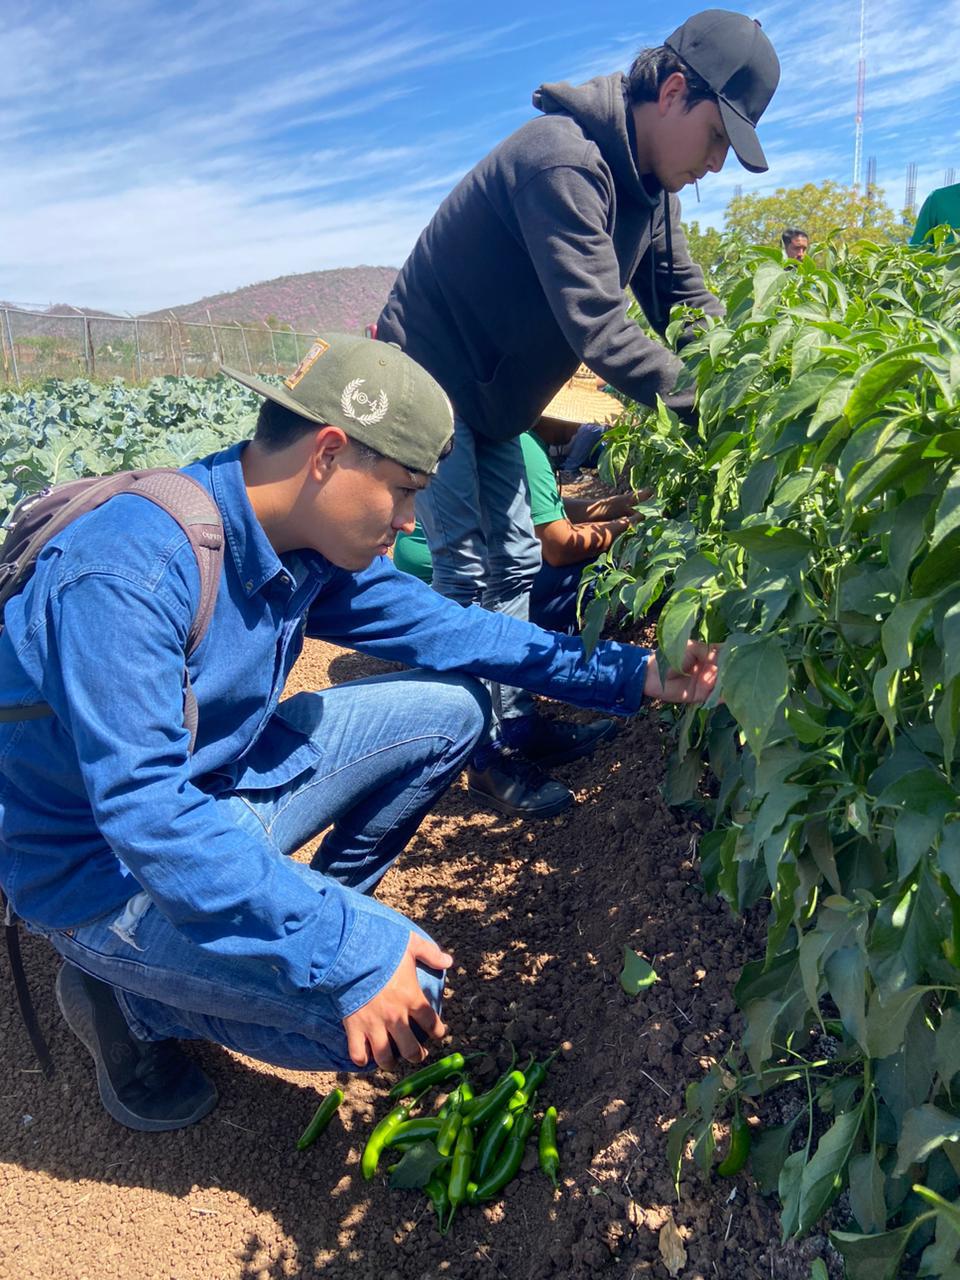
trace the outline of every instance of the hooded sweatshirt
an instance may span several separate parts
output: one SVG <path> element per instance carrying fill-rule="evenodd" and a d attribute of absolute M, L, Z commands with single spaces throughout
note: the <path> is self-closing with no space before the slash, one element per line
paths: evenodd
<path fill-rule="evenodd" d="M 532 100 L 543 114 L 522 126 L 468 173 L 440 206 L 401 270 L 378 322 L 377 338 L 397 343 L 443 385 L 460 417 L 479 434 L 501 442 L 533 427 L 548 402 L 582 362 L 617 389 L 650 406 L 659 394 L 680 411 L 692 405 L 692 390 L 671 396 L 682 363 L 627 316 L 629 284 L 652 326 L 663 335 L 671 306 L 682 301 L 716 316 L 723 310 L 690 257 L 679 223 L 680 203 L 637 169 L 626 78 L 619 73 L 576 85 L 543 85 Z"/>

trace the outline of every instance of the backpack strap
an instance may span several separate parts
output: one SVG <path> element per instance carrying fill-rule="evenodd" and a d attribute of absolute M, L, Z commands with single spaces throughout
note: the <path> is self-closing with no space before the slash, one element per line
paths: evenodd
<path fill-rule="evenodd" d="M 39 1024 L 31 997 L 22 959 L 17 919 L 2 889 L 0 889 L 0 911 L 3 915 L 3 927 L 13 981 L 24 1026 L 45 1078 L 50 1081 L 55 1074 L 55 1067 L 48 1047 Z"/>
<path fill-rule="evenodd" d="M 160 507 L 178 523 L 189 540 L 196 559 L 200 576 L 200 602 L 192 620 L 185 648 L 184 687 L 184 722 L 190 737 L 189 751 L 194 749 L 198 725 L 198 711 L 186 664 L 206 633 L 213 615 L 222 571 L 224 540 L 222 518 L 212 495 L 197 481 L 182 471 L 159 468 L 125 472 L 70 483 L 71 497 L 38 525 L 0 582 L 0 616 L 6 600 L 20 589 L 46 543 L 78 516 L 97 508 L 118 493 L 131 493 L 144 497 Z M 0 707 L 0 723 L 40 718 L 53 713 L 46 703 L 37 703 L 16 707 Z"/>

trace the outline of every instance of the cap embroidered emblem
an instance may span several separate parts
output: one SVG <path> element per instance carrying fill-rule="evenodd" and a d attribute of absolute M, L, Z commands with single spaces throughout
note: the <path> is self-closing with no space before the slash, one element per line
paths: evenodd
<path fill-rule="evenodd" d="M 373 425 L 383 419 L 389 407 L 389 400 L 382 388 L 374 401 L 359 388 L 364 384 L 365 379 L 354 379 L 345 386 L 341 395 L 341 407 L 345 416 L 365 426 Z M 369 406 L 369 413 L 356 412 L 358 407 L 362 408 Z"/>
<path fill-rule="evenodd" d="M 285 386 L 292 391 L 325 351 L 329 349 L 330 344 L 322 339 L 318 338 L 304 357 L 296 369 L 285 381 Z"/>

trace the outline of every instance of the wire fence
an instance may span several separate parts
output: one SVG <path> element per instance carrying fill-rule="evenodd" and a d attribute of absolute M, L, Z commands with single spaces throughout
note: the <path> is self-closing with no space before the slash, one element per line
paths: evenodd
<path fill-rule="evenodd" d="M 4 305 L 0 309 L 0 382 L 19 386 L 38 379 L 85 377 L 100 379 L 118 377 L 138 382 L 162 375 L 213 376 L 223 364 L 250 372 L 288 373 L 296 367 L 315 341 L 315 334 L 235 323 L 182 321 L 171 313 L 168 319 L 39 312 Z"/>

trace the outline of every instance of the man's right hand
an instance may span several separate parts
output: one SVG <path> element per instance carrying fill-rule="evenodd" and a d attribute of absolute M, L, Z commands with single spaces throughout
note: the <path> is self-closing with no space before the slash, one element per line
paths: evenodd
<path fill-rule="evenodd" d="M 431 941 L 411 930 L 406 951 L 397 969 L 383 988 L 368 1002 L 343 1020 L 350 1059 L 359 1067 L 366 1066 L 371 1056 L 381 1068 L 390 1069 L 396 1065 L 394 1045 L 404 1059 L 416 1065 L 428 1056 L 411 1023 L 415 1023 L 426 1036 L 440 1040 L 446 1033 L 446 1027 L 420 988 L 416 967 L 417 961 L 430 968 L 441 970 L 451 966 L 454 958 Z"/>

